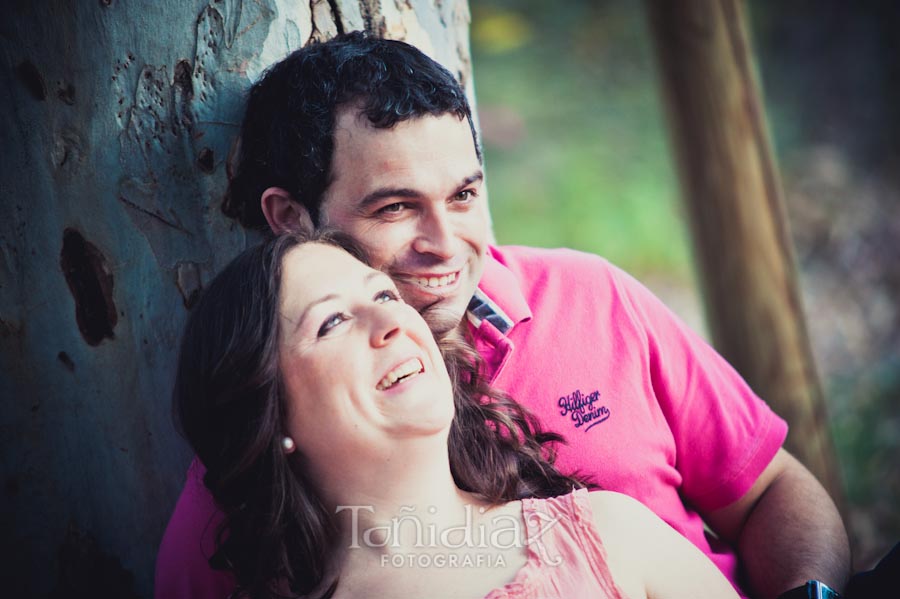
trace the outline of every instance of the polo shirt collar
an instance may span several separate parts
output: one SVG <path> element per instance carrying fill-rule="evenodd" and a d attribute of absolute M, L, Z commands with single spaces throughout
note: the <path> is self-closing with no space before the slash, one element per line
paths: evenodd
<path fill-rule="evenodd" d="M 476 331 L 486 319 L 502 334 L 507 335 L 518 323 L 532 319 L 532 314 L 515 274 L 494 257 L 494 247 L 489 247 L 485 257 L 484 271 L 478 286 L 467 308 L 467 317 Z"/>

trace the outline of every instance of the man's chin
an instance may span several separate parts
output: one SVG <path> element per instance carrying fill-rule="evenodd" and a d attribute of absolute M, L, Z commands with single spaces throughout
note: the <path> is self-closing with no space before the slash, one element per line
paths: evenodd
<path fill-rule="evenodd" d="M 440 302 L 421 310 L 421 313 L 429 328 L 435 336 L 440 336 L 458 327 L 464 316 L 464 312 L 448 307 L 442 306 Z"/>
<path fill-rule="evenodd" d="M 447 295 L 436 293 L 432 294 L 418 286 L 398 282 L 398 288 L 403 299 L 421 313 L 434 333 L 445 332 L 458 326 L 465 316 L 468 305 L 474 292 L 474 284 L 471 289 L 466 289 L 465 281 L 458 281 L 459 285 Z"/>
<path fill-rule="evenodd" d="M 410 302 L 420 313 L 426 321 L 434 334 L 441 334 L 456 328 L 465 317 L 468 301 L 463 302 L 461 298 L 456 296 L 448 297 L 432 297 L 430 301 L 419 301 L 417 305 Z"/>

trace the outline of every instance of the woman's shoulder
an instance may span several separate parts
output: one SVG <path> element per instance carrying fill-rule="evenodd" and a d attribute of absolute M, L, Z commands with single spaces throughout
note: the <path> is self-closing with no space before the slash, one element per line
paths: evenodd
<path fill-rule="evenodd" d="M 627 545 L 631 545 L 631 540 L 655 534 L 657 527 L 663 524 L 653 512 L 638 500 L 619 492 L 600 490 L 587 493 L 587 501 L 592 512 L 591 519 L 601 536 L 610 541 L 616 541 Z"/>
<path fill-rule="evenodd" d="M 593 531 L 596 541 L 602 548 L 602 559 L 616 585 L 622 592 L 621 596 L 636 598 L 646 597 L 645 591 L 638 565 L 641 560 L 641 541 L 647 530 L 648 513 L 651 518 L 656 518 L 638 501 L 621 493 L 603 490 L 591 491 L 580 490 L 573 494 L 576 503 L 580 503 L 583 518 Z"/>
<path fill-rule="evenodd" d="M 583 488 L 574 490 L 568 494 L 542 499 L 527 499 L 523 501 L 524 514 L 526 517 L 530 511 L 541 511 L 547 513 L 569 514 L 587 519 L 604 528 L 613 525 L 623 525 L 622 528 L 633 530 L 633 523 L 628 521 L 635 519 L 639 521 L 656 518 L 646 507 L 637 500 L 618 492 L 602 490 L 588 490 Z"/>
<path fill-rule="evenodd" d="M 604 490 L 594 490 L 586 493 L 587 500 L 594 512 L 603 512 L 611 510 L 617 513 L 628 513 L 644 517 L 649 511 L 641 502 L 625 494 L 619 492 Z"/>

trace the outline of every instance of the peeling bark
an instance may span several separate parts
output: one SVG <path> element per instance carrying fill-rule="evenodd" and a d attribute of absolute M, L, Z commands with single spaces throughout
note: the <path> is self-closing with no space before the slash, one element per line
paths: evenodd
<path fill-rule="evenodd" d="M 137 3 L 101 0 L 75 3 L 34 3 L 26 10 L 10 10 L 0 45 L 0 60 L 7 85 L 1 86 L 0 137 L 3 142 L 0 223 L 0 395 L 4 401 L 0 432 L 4 459 L 0 471 L 6 493 L 0 519 L 7 570 L 15 575 L 7 588 L 23 596 L 46 596 L 54 590 L 74 593 L 89 583 L 83 573 L 113 582 L 122 595 L 150 596 L 156 547 L 180 489 L 190 452 L 172 428 L 169 398 L 179 336 L 184 319 L 207 281 L 254 238 L 221 214 L 229 160 L 235 147 L 245 91 L 266 67 L 312 39 L 323 39 L 342 31 L 368 29 L 412 42 L 469 81 L 468 8 L 465 1 L 395 0 L 198 0 Z"/>
<path fill-rule="evenodd" d="M 89 345 L 96 346 L 105 339 L 115 339 L 114 331 L 118 318 L 113 297 L 113 277 L 106 258 L 97 248 L 74 229 L 66 229 L 64 233 L 60 262 L 61 269 L 75 302 L 75 319 L 82 336 Z"/>

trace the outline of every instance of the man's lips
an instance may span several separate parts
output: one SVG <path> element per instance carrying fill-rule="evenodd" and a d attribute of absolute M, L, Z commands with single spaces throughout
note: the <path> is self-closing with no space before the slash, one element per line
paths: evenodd
<path fill-rule="evenodd" d="M 438 292 L 452 288 L 460 279 L 461 270 L 458 270 L 441 274 L 434 273 L 412 274 L 398 274 L 395 278 L 410 286 L 429 292 Z"/>

